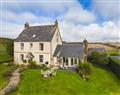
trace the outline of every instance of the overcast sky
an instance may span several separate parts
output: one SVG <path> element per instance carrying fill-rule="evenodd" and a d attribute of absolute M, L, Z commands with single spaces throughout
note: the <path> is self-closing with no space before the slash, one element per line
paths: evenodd
<path fill-rule="evenodd" d="M 1 14 L 0 12 L 1 20 L 1 31 L 0 36 L 3 37 L 15 38 L 21 33 L 24 28 L 24 22 L 28 22 L 30 26 L 37 25 L 55 24 L 54 23 L 57 18 L 59 26 L 59 27 L 63 40 L 68 41 L 81 41 L 85 38 L 87 38 L 89 42 L 90 41 L 103 41 L 101 42 L 108 41 L 119 41 L 120 39 L 120 1 L 118 0 L 79 0 L 51 0 L 42 0 L 44 1 L 38 0 L 2 0 L 1 3 Z"/>

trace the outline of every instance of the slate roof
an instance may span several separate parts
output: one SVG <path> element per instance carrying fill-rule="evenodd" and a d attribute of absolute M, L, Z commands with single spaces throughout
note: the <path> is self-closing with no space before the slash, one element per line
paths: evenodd
<path fill-rule="evenodd" d="M 56 26 L 54 25 L 46 25 L 42 26 L 31 26 L 28 28 L 23 30 L 23 32 L 17 37 L 15 41 L 18 42 L 37 42 L 40 41 L 38 42 L 42 41 L 46 41 L 44 42 L 49 41 L 51 41 L 53 35 L 56 29 Z"/>
<path fill-rule="evenodd" d="M 82 60 L 83 54 L 83 44 L 73 43 L 65 43 L 61 45 L 58 45 L 53 56 L 62 57 L 74 57 L 81 58 Z"/>

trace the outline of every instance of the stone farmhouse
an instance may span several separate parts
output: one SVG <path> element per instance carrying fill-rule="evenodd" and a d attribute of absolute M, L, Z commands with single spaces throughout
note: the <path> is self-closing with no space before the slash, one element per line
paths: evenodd
<path fill-rule="evenodd" d="M 36 64 L 45 64 L 45 63 L 49 65 L 58 65 L 62 67 L 71 67 L 75 66 L 81 61 L 85 61 L 87 57 L 87 40 L 85 40 L 82 42 L 81 43 L 77 42 L 66 42 L 62 41 L 62 39 L 58 25 L 57 19 L 54 25 L 50 25 L 36 26 L 29 26 L 29 24 L 27 23 L 25 23 L 24 28 L 20 35 L 15 39 L 14 44 L 14 60 L 15 64 L 27 64 L 22 62 L 24 61 L 22 60 L 27 60 L 27 61 L 32 59 L 32 60 L 36 61 Z"/>

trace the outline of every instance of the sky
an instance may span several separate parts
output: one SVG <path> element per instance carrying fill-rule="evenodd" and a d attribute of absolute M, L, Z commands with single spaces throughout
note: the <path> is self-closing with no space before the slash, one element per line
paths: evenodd
<path fill-rule="evenodd" d="M 59 29 L 63 40 L 65 41 L 69 41 L 74 42 L 74 41 L 81 42 L 85 37 L 88 41 L 93 42 L 101 42 L 120 41 L 120 0 L 1 0 L 0 3 L 0 11 L 1 9 L 0 16 L 0 20 L 1 24 L 0 35 L 2 37 L 16 38 L 22 31 L 24 29 L 24 25 L 27 21 L 28 22 L 30 26 L 41 25 L 53 25 L 56 19 L 58 20 Z"/>

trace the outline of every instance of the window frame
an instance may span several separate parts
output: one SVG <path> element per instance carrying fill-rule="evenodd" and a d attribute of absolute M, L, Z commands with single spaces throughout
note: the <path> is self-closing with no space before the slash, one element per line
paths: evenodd
<path fill-rule="evenodd" d="M 66 61 L 64 56 L 63 59 L 63 63 L 67 62 Z"/>
<path fill-rule="evenodd" d="M 43 55 L 39 55 L 39 62 L 42 63 L 44 59 L 44 56 Z"/>
<path fill-rule="evenodd" d="M 71 59 L 71 65 L 75 64 L 74 63 L 74 61 L 72 57 Z"/>
<path fill-rule="evenodd" d="M 39 50 L 42 51 L 44 50 L 44 44 L 43 43 L 39 43 Z"/>
<path fill-rule="evenodd" d="M 24 43 L 20 43 L 21 50 L 24 50 Z"/>
<path fill-rule="evenodd" d="M 77 64 L 77 58 L 75 58 L 74 61 L 75 64 Z"/>
<path fill-rule="evenodd" d="M 68 60 L 70 59 L 66 58 L 65 60 L 66 62 L 67 67 L 69 64 Z"/>
<path fill-rule="evenodd" d="M 24 54 L 20 54 L 20 61 L 23 61 L 24 59 Z"/>
<path fill-rule="evenodd" d="M 33 43 L 30 43 L 30 49 L 34 48 L 33 47 Z"/>

